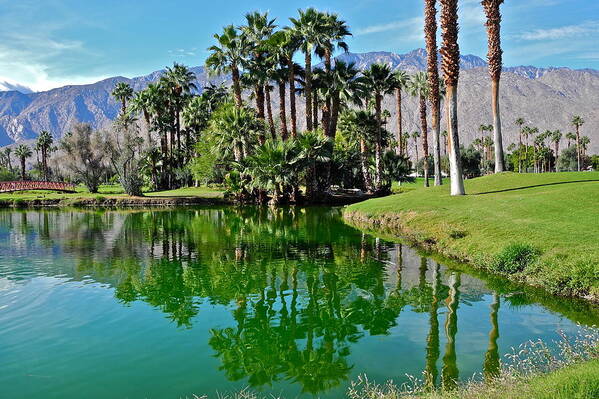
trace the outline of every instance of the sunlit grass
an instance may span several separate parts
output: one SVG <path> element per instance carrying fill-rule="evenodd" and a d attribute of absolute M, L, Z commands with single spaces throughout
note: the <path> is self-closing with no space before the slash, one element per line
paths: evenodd
<path fill-rule="evenodd" d="M 581 172 L 576 173 L 519 174 L 507 173 L 466 180 L 467 197 L 450 197 L 448 185 L 423 189 L 416 188 L 401 194 L 372 200 L 350 206 L 345 213 L 347 217 L 357 223 L 392 235 L 403 236 L 427 245 L 446 255 L 492 270 L 497 256 L 511 244 L 527 245 L 539 249 L 539 259 L 514 277 L 546 288 L 551 292 L 572 295 L 599 295 L 599 172 Z"/>

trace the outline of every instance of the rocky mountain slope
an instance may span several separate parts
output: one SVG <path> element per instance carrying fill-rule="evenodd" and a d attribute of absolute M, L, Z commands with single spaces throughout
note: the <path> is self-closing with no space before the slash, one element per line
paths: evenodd
<path fill-rule="evenodd" d="M 568 122 L 573 114 L 581 115 L 587 122 L 582 129 L 583 134 L 591 137 L 591 152 L 599 153 L 599 70 L 572 70 L 568 68 L 541 68 L 520 66 L 505 68 L 502 82 L 501 103 L 505 135 L 508 143 L 516 140 L 517 130 L 513 122 L 517 117 L 522 117 L 531 125 L 536 126 L 542 131 L 560 129 L 565 133 L 571 129 Z M 98 128 L 106 126 L 117 115 L 119 106 L 109 94 L 117 82 L 127 82 L 138 91 L 158 79 L 163 71 L 157 71 L 148 75 L 134 78 L 114 77 L 89 85 L 67 86 L 40 93 L 24 93 L 17 91 L 0 92 L 0 146 L 34 138 L 42 130 L 47 130 L 59 138 L 75 122 L 87 122 Z M 459 92 L 460 126 L 464 143 L 468 143 L 479 134 L 477 129 L 480 124 L 489 124 L 491 120 L 490 109 L 490 85 L 484 60 L 474 55 L 463 55 L 461 63 L 462 69 Z M 396 69 L 403 69 L 413 73 L 426 67 L 426 52 L 420 49 L 406 54 L 396 54 L 387 52 L 355 53 L 341 54 L 340 59 L 355 63 L 358 68 L 366 68 L 373 63 L 385 63 Z M 404 130 L 418 130 L 418 112 L 416 99 L 410 98 L 406 94 L 404 105 Z M 193 67 L 193 71 L 198 77 L 197 87 L 202 87 L 211 81 L 224 81 L 224 78 L 209 78 L 203 67 Z M 396 126 L 395 105 L 392 98 L 386 98 L 384 104 L 392 115 L 388 125 L 394 132 Z M 305 118 L 299 117 L 300 123 Z M 298 112 L 303 113 L 302 106 Z"/>

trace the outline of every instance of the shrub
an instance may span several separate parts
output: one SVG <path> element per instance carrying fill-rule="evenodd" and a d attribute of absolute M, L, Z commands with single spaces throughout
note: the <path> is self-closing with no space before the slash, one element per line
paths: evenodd
<path fill-rule="evenodd" d="M 540 251 L 533 247 L 527 244 L 513 243 L 504 248 L 495 258 L 492 266 L 494 270 L 503 273 L 517 273 L 523 271 L 539 257 Z"/>

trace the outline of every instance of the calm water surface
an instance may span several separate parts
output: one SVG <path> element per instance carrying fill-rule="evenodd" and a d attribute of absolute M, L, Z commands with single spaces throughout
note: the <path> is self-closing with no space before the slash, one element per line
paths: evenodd
<path fill-rule="evenodd" d="M 589 325 L 599 322 L 597 310 L 584 303 L 552 298 L 523 290 L 487 276 L 475 276 L 442 265 L 405 246 L 390 243 L 363 234 L 343 224 L 338 209 L 319 208 L 271 210 L 251 207 L 144 211 L 0 211 L 0 398 L 173 398 L 238 390 L 248 386 L 263 393 L 296 397 L 341 397 L 351 380 L 366 372 L 371 380 L 405 382 L 405 373 L 420 376 L 425 370 L 434 384 L 449 386 L 476 373 L 487 376 L 496 372 L 500 358 L 512 348 L 529 339 L 557 340 L 557 330 L 575 334 L 578 323 Z"/>

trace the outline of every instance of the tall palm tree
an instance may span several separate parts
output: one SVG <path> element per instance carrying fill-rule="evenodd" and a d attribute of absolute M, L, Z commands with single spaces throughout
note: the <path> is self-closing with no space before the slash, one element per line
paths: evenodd
<path fill-rule="evenodd" d="M 435 186 L 442 185 L 440 154 L 440 95 L 437 50 L 437 41 L 436 0 L 425 0 L 424 5 L 425 21 L 424 30 L 426 43 L 427 57 L 427 68 L 429 92 L 429 100 L 431 104 L 431 128 L 433 136 L 434 146 L 434 152 L 433 156 L 434 160 Z M 425 173 L 425 184 L 428 185 L 428 173 Z"/>
<path fill-rule="evenodd" d="M 44 130 L 39 135 L 36 143 L 39 147 L 41 151 L 41 155 L 42 157 L 41 161 L 42 167 L 42 172 L 44 180 L 48 181 L 48 168 L 47 163 L 48 153 L 54 141 L 53 136 L 49 132 Z"/>
<path fill-rule="evenodd" d="M 299 14 L 298 18 L 290 18 L 295 35 L 301 40 L 301 49 L 305 56 L 305 86 L 304 91 L 306 103 L 306 130 L 313 130 L 312 99 L 312 53 L 322 37 L 324 32 L 323 30 L 326 25 L 326 20 L 325 15 L 313 8 L 309 8 L 305 10 L 298 10 Z"/>
<path fill-rule="evenodd" d="M 11 158 L 12 148 L 8 147 L 7 146 L 4 150 L 4 152 L 7 162 L 7 164 L 9 171 L 12 171 L 12 165 Z"/>
<path fill-rule="evenodd" d="M 17 147 L 15 151 L 15 155 L 20 159 L 21 169 L 21 180 L 25 181 L 26 177 L 26 174 L 25 169 L 26 159 L 32 156 L 32 151 L 30 147 L 24 144 L 22 144 Z"/>
<path fill-rule="evenodd" d="M 465 195 L 460 149 L 458 123 L 457 102 L 457 96 L 460 66 L 460 52 L 458 42 L 458 0 L 440 0 L 441 8 L 441 25 L 443 44 L 441 48 L 442 60 L 442 67 L 446 88 L 446 104 L 447 108 L 450 144 L 451 151 L 449 156 L 450 164 L 451 195 Z"/>
<path fill-rule="evenodd" d="M 577 161 L 578 171 L 581 171 L 582 166 L 581 163 L 580 137 L 580 127 L 583 126 L 585 122 L 583 118 L 579 116 L 574 116 L 571 121 L 571 125 L 575 127 L 576 131 L 576 139 L 577 157 Z"/>
<path fill-rule="evenodd" d="M 427 74 L 423 72 L 419 72 L 413 75 L 408 84 L 408 92 L 413 96 L 419 99 L 420 120 L 423 151 L 423 163 L 424 185 L 425 187 L 429 187 L 429 175 L 428 177 L 429 169 L 428 158 L 429 154 L 428 145 L 427 109 L 427 97 L 429 97 L 431 89 L 427 78 Z"/>
<path fill-rule="evenodd" d="M 419 159 L 418 146 L 418 139 L 421 135 L 419 131 L 414 131 L 411 136 L 414 141 L 415 157 L 416 173 L 418 172 L 417 167 Z"/>
<path fill-rule="evenodd" d="M 240 35 L 237 29 L 233 25 L 229 25 L 223 28 L 222 34 L 215 34 L 214 36 L 218 44 L 207 48 L 211 53 L 206 61 L 206 65 L 210 74 L 223 75 L 221 74 L 231 73 L 233 84 L 233 88 L 235 104 L 238 108 L 242 107 L 242 102 L 240 76 L 240 71 L 244 66 L 249 47 L 249 44 L 244 35 Z"/>
<path fill-rule="evenodd" d="M 482 0 L 481 3 L 485 11 L 487 20 L 486 25 L 488 37 L 488 64 L 489 72 L 492 82 L 492 101 L 493 123 L 495 159 L 495 173 L 499 173 L 505 171 L 503 144 L 501 126 L 501 122 L 499 100 L 499 90 L 502 67 L 501 28 L 501 16 L 500 7 L 504 0 Z"/>
<path fill-rule="evenodd" d="M 185 105 L 185 100 L 191 94 L 192 90 L 197 90 L 197 87 L 194 82 L 196 78 L 195 74 L 185 66 L 177 63 L 174 63 L 173 67 L 167 67 L 165 72 L 160 81 L 171 95 L 175 121 L 175 132 L 178 150 L 181 151 L 181 120 L 180 115 Z M 186 129 L 186 142 L 189 143 L 188 131 Z"/>
<path fill-rule="evenodd" d="M 521 155 L 522 149 L 522 137 L 523 135 L 522 128 L 525 122 L 523 118 L 520 118 L 516 119 L 515 123 L 519 128 L 519 135 L 518 156 L 518 172 L 521 173 L 522 169 L 522 159 Z"/>
<path fill-rule="evenodd" d="M 558 172 L 558 164 L 559 154 L 560 142 L 563 136 L 562 132 L 559 130 L 555 130 L 557 131 L 552 132 L 550 138 L 551 136 L 551 141 L 553 142 L 555 151 L 555 172 Z"/>
<path fill-rule="evenodd" d="M 449 153 L 448 148 L 448 134 L 447 130 L 444 130 L 441 134 L 444 140 L 444 155 L 446 155 Z"/>
<path fill-rule="evenodd" d="M 266 99 L 265 86 L 268 86 L 268 71 L 269 69 L 267 53 L 268 49 L 266 43 L 276 27 L 275 20 L 268 17 L 268 13 L 262 13 L 255 11 L 246 14 L 246 25 L 238 28 L 242 33 L 247 41 L 249 47 L 248 51 L 249 55 L 249 74 L 253 77 L 254 89 L 257 108 L 257 116 L 263 120 L 265 117 L 265 103 Z"/>
<path fill-rule="evenodd" d="M 121 103 L 121 114 L 125 114 L 126 110 L 127 102 L 133 97 L 134 91 L 128 83 L 122 82 L 118 82 L 115 86 L 111 94 L 114 97 Z"/>
<path fill-rule="evenodd" d="M 332 55 L 336 46 L 344 51 L 348 51 L 348 45 L 344 40 L 346 36 L 352 35 L 345 21 L 339 19 L 338 15 L 329 13 L 325 13 L 323 18 L 325 23 L 322 30 L 322 34 L 318 36 L 319 40 L 316 44 L 315 49 L 317 55 L 324 60 L 325 73 L 330 74 L 332 70 Z M 333 137 L 336 132 L 331 132 L 332 126 L 332 97 L 326 96 L 323 102 L 323 129 L 326 136 Z M 316 116 L 314 116 L 314 123 L 316 126 Z"/>
<path fill-rule="evenodd" d="M 571 132 L 568 132 L 565 136 L 567 140 L 567 145 L 568 149 L 571 145 L 571 142 L 574 141 L 575 143 L 576 139 L 576 134 Z"/>
<path fill-rule="evenodd" d="M 363 76 L 358 80 L 360 84 L 364 84 L 364 90 L 374 96 L 375 114 L 377 122 L 378 131 L 375 148 L 375 167 L 376 171 L 375 178 L 375 186 L 378 191 L 381 187 L 382 165 L 382 101 L 385 95 L 392 94 L 395 88 L 394 76 L 389 66 L 375 63 L 371 65 L 369 69 L 363 71 Z"/>
<path fill-rule="evenodd" d="M 340 111 L 345 106 L 349 106 L 350 104 L 361 105 L 362 87 L 357 79 L 359 71 L 354 64 L 348 64 L 337 59 L 334 68 L 331 72 L 331 82 L 330 91 L 327 96 L 332 99 L 330 124 L 328 129 L 330 137 L 335 138 Z"/>
<path fill-rule="evenodd" d="M 397 124 L 398 128 L 397 133 L 398 150 L 398 155 L 404 155 L 402 143 L 403 126 L 402 113 L 402 90 L 407 87 L 409 80 L 409 76 L 407 72 L 399 70 L 395 72 L 394 76 L 395 82 L 396 109 L 397 117 Z"/>
<path fill-rule="evenodd" d="M 290 127 L 291 137 L 297 137 L 297 123 L 296 100 L 296 79 L 298 75 L 298 67 L 293 60 L 294 55 L 299 48 L 301 43 L 300 39 L 293 28 L 287 28 L 274 33 L 269 40 L 268 45 L 272 53 L 276 55 L 280 63 L 286 63 L 287 77 L 287 83 L 289 90 Z"/>

